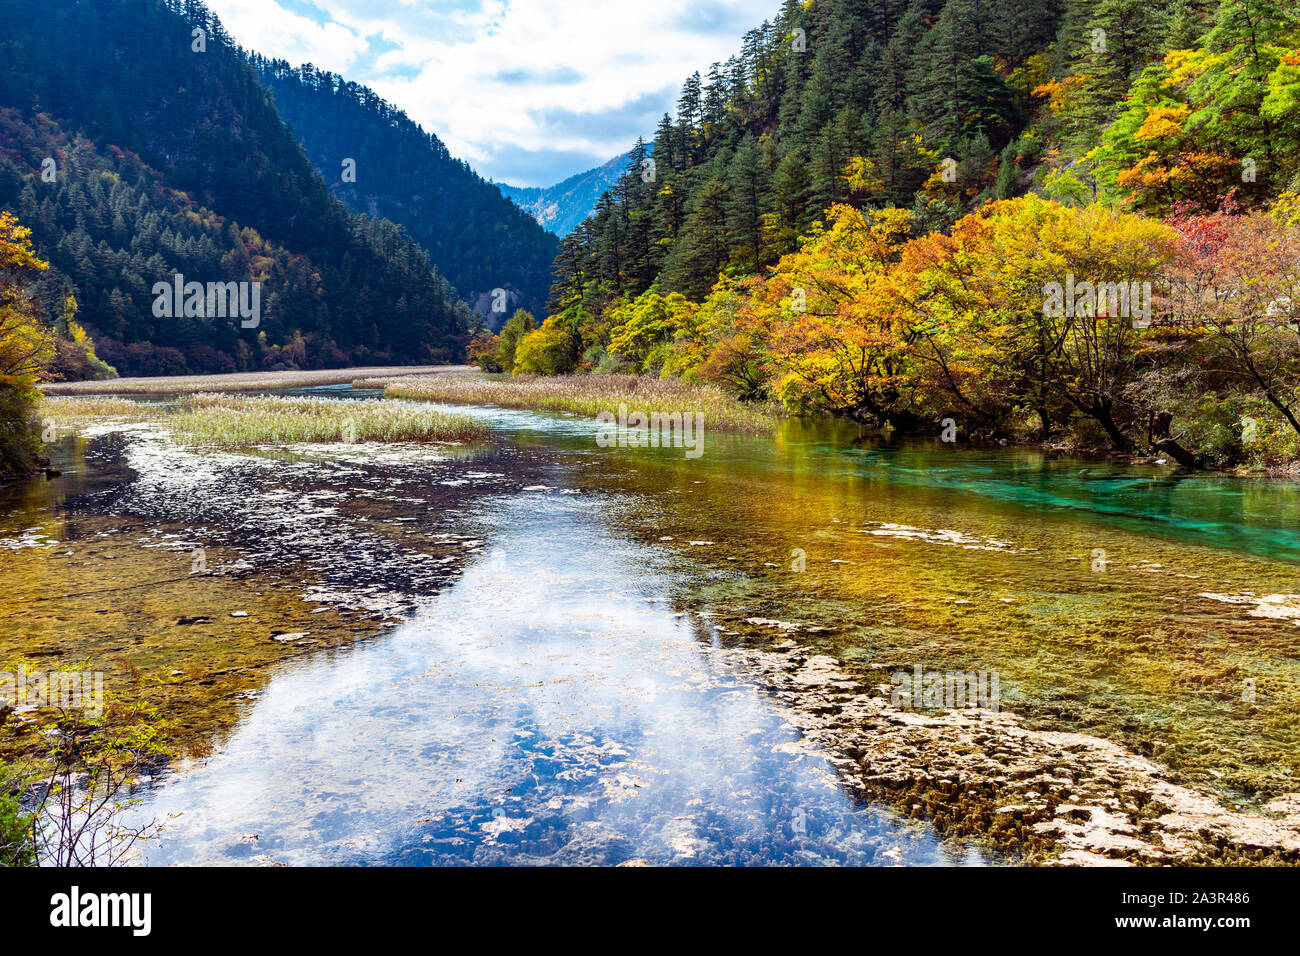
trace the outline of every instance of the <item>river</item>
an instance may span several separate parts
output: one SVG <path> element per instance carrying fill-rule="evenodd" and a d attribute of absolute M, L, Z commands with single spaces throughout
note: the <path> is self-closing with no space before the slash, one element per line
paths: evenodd
<path fill-rule="evenodd" d="M 1059 747 L 1062 733 L 1114 746 L 1140 763 L 1132 790 L 1204 794 L 1230 814 L 1300 790 L 1300 486 L 1097 461 L 1020 448 L 975 448 L 865 434 L 833 423 L 788 423 L 775 438 L 708 433 L 698 459 L 671 448 L 599 448 L 592 421 L 483 407 L 493 441 L 468 449 L 337 447 L 271 454 L 197 454 L 176 449 L 146 426 L 99 430 L 57 446 L 63 478 L 0 498 L 0 560 L 12 585 L 0 605 L 9 654 L 46 646 L 128 655 L 137 668 L 175 676 L 170 694 L 211 737 L 142 788 L 131 821 L 166 820 L 162 836 L 140 853 L 148 864 L 253 862 L 371 864 L 637 863 L 986 864 L 1014 858 L 1026 839 L 990 822 L 1002 803 L 1050 796 L 1044 813 L 1026 811 L 1021 832 L 1076 802 L 1110 815 L 1127 802 L 1097 796 L 1114 767 L 1086 745 L 1069 768 L 1045 764 L 1032 790 L 989 768 Z M 898 672 L 997 674 L 1000 712 L 975 731 L 883 710 Z M 187 563 L 194 547 L 204 547 L 211 574 L 166 576 L 162 561 Z M 969 744 L 974 762 L 933 769 L 935 747 L 950 759 Z M 81 576 L 134 586 L 111 601 Z M 301 646 L 283 659 L 264 656 L 287 643 Z"/>

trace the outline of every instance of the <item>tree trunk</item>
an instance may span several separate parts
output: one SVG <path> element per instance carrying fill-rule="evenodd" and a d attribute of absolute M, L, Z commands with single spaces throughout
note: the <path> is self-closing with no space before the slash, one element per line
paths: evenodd
<path fill-rule="evenodd" d="M 1109 407 L 1098 404 L 1091 410 L 1092 416 L 1097 420 L 1110 439 L 1115 451 L 1123 452 L 1131 450 L 1131 442 L 1119 429 L 1112 417 Z"/>
<path fill-rule="evenodd" d="M 1252 377 L 1260 387 L 1264 395 L 1286 418 L 1295 431 L 1300 435 L 1300 422 L 1286 405 L 1274 394 L 1270 384 L 1266 381 L 1249 355 L 1239 350 L 1241 357 L 1245 359 L 1245 366 Z"/>
<path fill-rule="evenodd" d="M 1271 389 L 1265 388 L 1264 391 L 1265 396 L 1286 418 L 1295 431 L 1300 435 L 1300 423 L 1288 407 L 1284 404 L 1272 393 Z"/>
<path fill-rule="evenodd" d="M 1152 446 L 1154 450 L 1166 453 L 1184 467 L 1193 468 L 1200 468 L 1198 457 L 1182 447 L 1170 435 L 1170 428 L 1173 416 L 1171 412 L 1162 409 L 1154 415 L 1151 425 L 1152 440 Z"/>

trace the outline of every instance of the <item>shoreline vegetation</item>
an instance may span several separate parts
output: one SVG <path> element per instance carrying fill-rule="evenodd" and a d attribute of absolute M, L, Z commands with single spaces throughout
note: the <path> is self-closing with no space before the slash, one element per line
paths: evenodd
<path fill-rule="evenodd" d="M 792 415 L 822 414 L 907 435 L 1110 450 L 1118 458 L 1164 458 L 1190 469 L 1293 470 L 1300 459 L 1300 299 L 1295 250 L 1300 249 L 1300 193 L 1288 190 L 1267 206 L 1248 210 L 1229 198 L 1213 213 L 1187 208 L 1161 220 L 1098 202 L 1076 204 L 1030 195 L 988 203 L 954 223 L 949 232 L 925 231 L 909 211 L 834 205 L 795 249 L 756 275 L 723 275 L 695 300 L 653 284 L 638 293 L 603 298 L 588 290 L 539 324 L 527 312 L 517 311 L 495 335 L 480 334 L 469 344 L 468 358 L 485 371 L 516 376 L 643 375 L 714 387 L 740 401 L 772 401 Z"/>
<path fill-rule="evenodd" d="M 462 443 L 487 439 L 488 427 L 468 417 L 425 409 L 410 404 L 373 399 L 360 400 L 197 393 L 182 396 L 176 405 L 148 404 L 121 397 L 79 396 L 47 398 L 39 410 L 56 427 L 77 427 L 106 422 L 156 422 L 164 426 L 174 443 L 193 448 L 237 449 L 271 445 L 380 442 L 395 443 Z"/>
<path fill-rule="evenodd" d="M 343 369 L 252 372 L 211 375 L 185 375 L 42 383 L 37 387 L 46 396 L 135 394 L 157 395 L 204 392 L 208 393 L 302 388 L 347 384 L 359 377 L 378 377 L 395 378 L 453 373 L 466 370 L 468 366 L 386 366 Z"/>
<path fill-rule="evenodd" d="M 487 439 L 488 427 L 468 417 L 423 409 L 409 404 L 372 400 L 341 400 L 315 398 L 248 397 L 200 394 L 183 398 L 178 412 L 167 421 L 172 439 L 186 446 L 208 448 L 246 448 L 264 445 L 377 442 L 398 443 L 459 443 Z"/>
<path fill-rule="evenodd" d="M 192 376 L 70 383 L 45 386 L 36 417 L 63 428 L 113 422 L 166 421 L 183 427 L 176 434 L 184 443 L 230 448 L 262 444 L 345 441 L 344 416 L 323 417 L 346 399 L 303 399 L 323 403 L 310 413 L 291 396 L 250 396 L 253 392 L 347 384 L 358 389 L 383 390 L 384 399 L 456 405 L 478 405 L 594 417 L 604 411 L 616 414 L 621 403 L 630 411 L 701 412 L 708 428 L 741 434 L 771 434 L 792 415 L 777 403 L 743 401 L 718 388 L 651 376 L 598 373 L 552 376 L 490 374 L 466 365 L 292 372 L 243 373 L 230 376 Z M 422 427 L 413 416 L 387 412 L 381 415 L 365 406 L 354 441 L 471 441 L 486 438 L 486 428 L 447 421 Z M 954 447 L 1024 447 L 1138 465 L 1163 464 L 1176 468 L 1185 466 L 1163 451 L 1118 451 L 1102 442 L 1086 443 L 1025 435 L 1009 440 L 978 439 L 959 434 Z M 1300 481 L 1300 462 L 1284 463 L 1201 464 L 1197 470 L 1246 478 L 1268 478 Z M 286 414 L 294 420 L 277 424 L 269 420 L 257 422 L 240 411 L 239 400 L 262 403 L 249 408 L 257 415 Z M 934 435 L 859 424 L 863 434 Z M 180 398 L 178 405 L 127 398 Z"/>
<path fill-rule="evenodd" d="M 718 388 L 690 385 L 681 381 L 642 375 L 592 375 L 489 377 L 454 376 L 383 378 L 361 378 L 352 383 L 359 388 L 384 388 L 384 397 L 466 405 L 495 405 L 507 408 L 567 413 L 594 418 L 604 411 L 617 415 L 621 404 L 631 411 L 696 413 L 702 416 L 707 428 L 734 432 L 771 433 L 785 416 L 779 404 L 743 402 Z"/>

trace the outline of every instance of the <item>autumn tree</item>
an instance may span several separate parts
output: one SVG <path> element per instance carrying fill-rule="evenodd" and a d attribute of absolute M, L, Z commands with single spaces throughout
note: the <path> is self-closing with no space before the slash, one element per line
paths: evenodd
<path fill-rule="evenodd" d="M 1142 329 L 1149 325 L 1152 309 L 1153 284 L 1173 252 L 1173 233 L 1161 223 L 1098 204 L 1077 208 L 1062 207 L 1026 196 L 1021 207 L 1042 215 L 1032 234 L 1023 236 L 1023 244 L 1035 247 L 1038 269 L 1053 277 L 1043 286 L 1043 311 L 1049 338 L 1060 337 L 1062 343 L 1051 366 L 1050 382 L 1055 391 L 1081 414 L 1097 422 L 1116 450 L 1129 450 L 1134 445 L 1118 417 L 1126 388 L 1136 372 L 1135 351 Z"/>
<path fill-rule="evenodd" d="M 47 268 L 47 264 L 35 255 L 30 242 L 30 230 L 20 225 L 12 214 L 0 211 L 0 429 L 0 472 L 16 473 L 29 469 L 35 462 L 39 447 L 31 419 L 37 397 L 35 383 L 55 355 L 55 339 L 50 329 L 42 320 L 32 300 L 31 283 L 35 275 Z"/>
<path fill-rule="evenodd" d="M 865 424 L 913 425 L 919 413 L 920 376 L 912 356 L 906 328 L 890 313 L 882 282 L 910 225 L 906 211 L 891 209 L 867 215 L 849 206 L 837 205 L 828 212 L 828 224 L 815 227 L 808 241 L 799 250 L 782 258 L 766 281 L 757 284 L 743 312 L 743 326 L 766 341 L 779 395 L 789 405 L 823 411 Z"/>
<path fill-rule="evenodd" d="M 559 317 L 549 317 L 538 328 L 521 335 L 514 353 L 513 373 L 531 375 L 557 375 L 571 373 L 577 365 L 580 344 L 571 327 Z"/>
<path fill-rule="evenodd" d="M 507 373 L 514 371 L 517 345 L 522 337 L 536 328 L 536 321 L 532 314 L 520 308 L 506 321 L 497 337 L 496 367 Z"/>
<path fill-rule="evenodd" d="M 747 400 L 763 397 L 767 395 L 770 373 L 765 324 L 750 320 L 746 312 L 752 288 L 762 281 L 756 278 L 741 280 L 722 277 L 698 308 L 688 308 L 678 311 L 673 346 L 665 360 L 663 373 L 678 375 L 693 383 L 708 383 L 722 386 Z"/>
<path fill-rule="evenodd" d="M 500 347 L 500 340 L 498 336 L 484 330 L 480 330 L 473 336 L 466 349 L 466 358 L 469 363 L 480 367 L 484 372 L 497 373 L 503 371 L 497 358 Z"/>
<path fill-rule="evenodd" d="M 1241 216 L 1222 211 L 1211 215 L 1175 216 L 1171 221 L 1179 237 L 1177 255 L 1170 268 L 1170 320 L 1207 345 L 1211 362 L 1268 402 L 1296 433 L 1300 436 L 1300 223 L 1288 220 L 1287 211 L 1300 205 L 1300 197 L 1286 193 L 1272 214 L 1260 211 Z"/>
<path fill-rule="evenodd" d="M 656 372 L 662 367 L 668 344 L 698 306 L 689 302 L 680 293 L 660 294 L 656 289 L 651 289 L 634 300 L 621 305 L 613 311 L 608 353 L 629 362 L 639 372 Z"/>
<path fill-rule="evenodd" d="M 1135 368 L 1137 341 L 1149 318 L 1151 286 L 1171 252 L 1173 233 L 1162 224 L 1100 205 L 1072 208 L 1033 196 L 997 202 L 957 223 L 950 235 L 930 234 L 907 243 L 883 286 L 899 322 L 906 325 L 911 357 L 936 389 L 947 393 L 951 411 L 966 414 L 976 428 L 994 429 L 1019 408 L 1037 415 L 1044 438 L 1062 417 L 1062 406 L 1095 420 L 1118 450 L 1132 447 L 1118 413 Z"/>

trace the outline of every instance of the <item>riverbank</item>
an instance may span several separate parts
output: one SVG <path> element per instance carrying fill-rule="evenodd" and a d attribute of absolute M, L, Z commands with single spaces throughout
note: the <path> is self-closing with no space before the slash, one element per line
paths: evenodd
<path fill-rule="evenodd" d="M 262 694 L 285 668 L 313 667 L 327 681 L 334 656 L 412 622 L 447 628 L 445 669 L 468 668 L 465 682 L 439 691 L 475 707 L 483 687 L 517 688 L 520 708 L 590 692 L 568 678 L 529 684 L 543 635 L 552 654 L 587 660 L 569 641 L 595 624 L 620 637 L 644 633 L 645 621 L 610 615 L 608 592 L 628 587 L 632 605 L 669 598 L 673 617 L 692 626 L 691 648 L 713 648 L 757 691 L 776 701 L 810 753 L 828 755 L 839 787 L 1003 859 L 1080 864 L 1297 863 L 1294 805 L 1300 777 L 1300 691 L 1295 672 L 1300 596 L 1292 594 L 1300 541 L 1283 526 L 1300 508 L 1300 489 L 1007 448 L 852 440 L 855 429 L 788 421 L 775 436 L 720 434 L 699 460 L 642 449 L 600 449 L 588 421 L 479 407 L 465 412 L 492 429 L 492 441 L 464 447 L 364 443 L 222 451 L 176 446 L 154 420 L 130 421 L 133 402 L 86 396 L 55 403 L 82 406 L 79 433 L 57 443 L 64 479 L 34 484 L 11 502 L 0 532 L 0 573 L 17 584 L 0 606 L 0 659 L 68 660 L 87 650 L 119 692 L 144 695 L 184 731 L 179 754 L 201 768 L 256 711 Z M 1001 710 L 910 711 L 892 705 L 880 685 L 919 664 L 930 670 L 1000 674 Z M 470 571 L 480 578 L 525 565 L 558 601 L 595 548 L 603 557 L 589 599 L 570 614 L 527 618 L 509 576 L 497 588 L 460 597 L 455 620 L 439 620 L 437 595 Z M 511 544 L 514 528 L 564 502 L 609 531 L 596 543 L 581 526 L 538 524 L 527 541 Z M 422 753 L 460 752 L 414 714 L 400 725 L 431 738 L 412 750 L 410 774 L 423 775 Z M 497 673 L 497 628 L 520 628 L 519 675 Z M 347 698 L 358 722 L 389 712 L 383 688 Z M 463 609 L 483 606 L 484 643 L 461 632 Z M 653 679 L 650 701 L 675 700 L 683 678 Z M 629 548 L 624 579 L 603 578 L 612 548 Z M 609 731 L 580 724 L 559 729 L 580 737 Z"/>
<path fill-rule="evenodd" d="M 678 380 L 643 375 L 594 375 L 489 377 L 485 376 L 404 376 L 396 380 L 380 377 L 354 379 L 357 388 L 383 388 L 385 397 L 463 405 L 486 405 L 579 415 L 595 419 L 603 413 L 621 421 L 620 416 L 696 415 L 702 429 L 761 434 L 773 432 L 785 416 L 780 407 L 770 403 L 744 403 L 717 388 L 692 386 Z"/>
<path fill-rule="evenodd" d="M 1275 797 L 1256 812 L 1242 813 L 1203 791 L 1170 782 L 1166 768 L 1111 741 L 1085 734 L 1031 728 L 1020 714 L 978 708 L 922 711 L 900 708 L 827 655 L 808 655 L 798 643 L 788 640 L 768 649 L 742 655 L 789 709 L 791 719 L 811 741 L 833 752 L 847 783 L 866 798 L 881 800 L 915 818 L 931 822 L 948 836 L 995 848 L 1017 862 L 1056 865 L 1300 865 L 1300 791 Z"/>
<path fill-rule="evenodd" d="M 204 392 L 230 392 L 272 390 L 346 384 L 359 377 L 376 377 L 397 378 L 412 375 L 424 376 L 463 373 L 471 370 L 471 366 L 423 366 L 371 367 L 301 371 L 297 370 L 200 375 L 122 378 L 88 381 L 40 383 L 39 388 L 44 395 L 162 395 Z"/>

